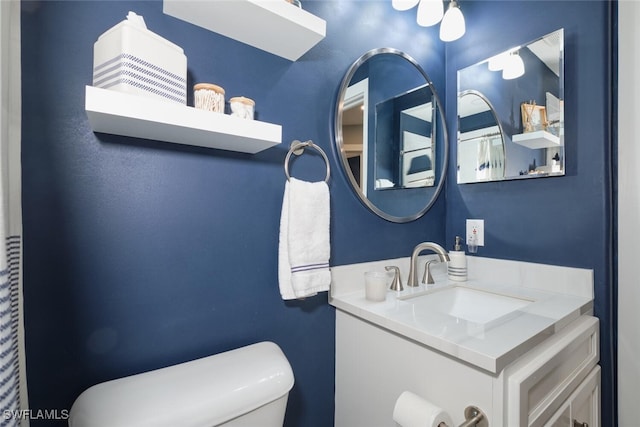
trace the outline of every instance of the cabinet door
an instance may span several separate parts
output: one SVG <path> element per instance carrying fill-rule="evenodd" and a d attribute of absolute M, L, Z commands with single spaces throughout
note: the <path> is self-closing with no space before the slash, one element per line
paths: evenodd
<path fill-rule="evenodd" d="M 581 383 L 571 395 L 551 417 L 544 425 L 546 427 L 600 427 L 600 367 L 596 366 L 589 374 L 585 380 Z"/>
<path fill-rule="evenodd" d="M 556 412 L 545 426 L 556 427 L 571 427 L 571 420 L 570 405 L 567 401 L 565 405 L 564 405 Z"/>
<path fill-rule="evenodd" d="M 507 393 L 506 426 L 519 426 L 540 427 L 547 426 L 549 421 L 585 379 L 596 365 L 599 359 L 598 319 L 590 316 L 582 316 L 528 353 L 505 371 Z"/>
<path fill-rule="evenodd" d="M 572 397 L 570 406 L 571 410 L 571 417 L 572 423 L 571 427 L 600 427 L 600 367 L 597 366 L 578 389 Z"/>

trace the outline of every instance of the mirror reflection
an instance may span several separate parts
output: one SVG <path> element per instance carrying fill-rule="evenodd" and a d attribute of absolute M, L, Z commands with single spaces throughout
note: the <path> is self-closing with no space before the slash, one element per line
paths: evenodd
<path fill-rule="evenodd" d="M 432 99 L 430 87 L 425 85 L 376 104 L 375 119 L 375 189 L 430 187 L 435 184 L 435 168 L 433 157 L 435 150 L 434 138 L 435 128 L 433 124 L 433 102 L 424 102 Z"/>
<path fill-rule="evenodd" d="M 487 181 L 504 179 L 506 166 L 504 134 L 494 108 L 483 94 L 473 89 L 459 94 L 458 100 L 459 118 L 459 134 L 457 182 L 461 183 Z"/>
<path fill-rule="evenodd" d="M 563 30 L 561 29 L 525 45 L 512 48 L 477 64 L 458 71 L 458 115 L 457 183 L 467 183 L 564 175 L 564 95 Z"/>
<path fill-rule="evenodd" d="M 351 66 L 343 79 L 336 104 L 335 129 L 335 143 L 341 158 L 343 170 L 360 200 L 376 214 L 392 222 L 405 222 L 417 219 L 424 214 L 433 203 L 443 185 L 446 169 L 448 145 L 443 113 L 436 93 L 427 75 L 412 58 L 403 52 L 390 48 L 381 48 L 366 53 Z"/>

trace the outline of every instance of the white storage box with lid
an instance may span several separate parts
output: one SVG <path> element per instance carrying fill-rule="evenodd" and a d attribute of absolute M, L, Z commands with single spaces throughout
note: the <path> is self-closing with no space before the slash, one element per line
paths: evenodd
<path fill-rule="evenodd" d="M 147 29 L 141 16 L 129 11 L 127 18 L 102 34 L 94 44 L 93 77 L 93 86 L 172 101 L 186 105 L 187 83 L 187 60 L 181 48 Z"/>

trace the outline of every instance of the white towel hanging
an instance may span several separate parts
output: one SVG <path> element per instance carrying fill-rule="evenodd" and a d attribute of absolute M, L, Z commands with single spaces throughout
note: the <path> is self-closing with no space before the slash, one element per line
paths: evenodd
<path fill-rule="evenodd" d="M 285 186 L 280 223 L 278 271 L 280 293 L 284 300 L 304 298 L 328 290 L 331 282 L 331 275 L 329 267 L 330 247 L 330 198 L 328 184 L 330 173 L 328 158 L 323 150 L 311 141 L 302 142 L 294 141 L 285 159 L 285 172 L 287 179 Z M 306 147 L 314 148 L 321 154 L 326 164 L 326 174 L 325 181 L 315 182 L 307 182 L 290 177 L 288 167 L 289 160 L 292 154 L 301 155 Z"/>
<path fill-rule="evenodd" d="M 278 268 L 280 293 L 284 300 L 308 297 L 329 289 L 331 281 L 331 275 L 329 267 L 330 247 L 329 229 L 330 225 L 329 202 L 329 192 L 327 184 L 323 181 L 312 183 L 290 178 L 285 184 L 280 227 L 279 255 Z"/>

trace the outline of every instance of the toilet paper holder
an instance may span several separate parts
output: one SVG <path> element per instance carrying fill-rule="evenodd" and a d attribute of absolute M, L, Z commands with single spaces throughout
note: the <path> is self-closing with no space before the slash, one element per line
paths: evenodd
<path fill-rule="evenodd" d="M 475 406 L 468 406 L 464 411 L 465 421 L 458 427 L 489 427 L 488 421 L 486 416 L 482 410 Z"/>

